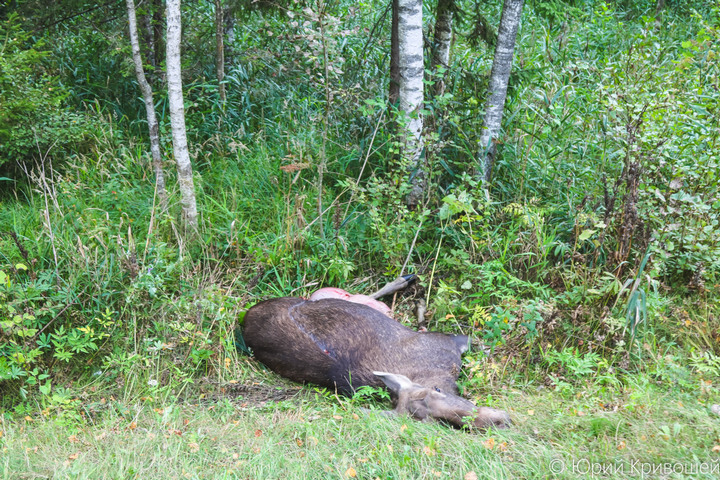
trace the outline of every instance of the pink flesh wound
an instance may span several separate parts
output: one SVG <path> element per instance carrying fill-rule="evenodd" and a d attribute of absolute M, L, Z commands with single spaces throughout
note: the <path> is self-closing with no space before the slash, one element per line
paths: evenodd
<path fill-rule="evenodd" d="M 318 290 L 313 293 L 308 300 L 315 301 L 327 298 L 337 298 L 346 300 L 350 298 L 351 294 L 344 290 L 337 288 L 330 287 L 326 287 Z"/>
<path fill-rule="evenodd" d="M 385 304 L 366 295 L 358 294 L 353 295 L 342 289 L 330 287 L 326 287 L 318 290 L 310 296 L 309 300 L 315 301 L 327 298 L 336 298 L 341 299 L 355 303 L 366 305 L 390 317 L 391 317 L 391 309 Z"/>

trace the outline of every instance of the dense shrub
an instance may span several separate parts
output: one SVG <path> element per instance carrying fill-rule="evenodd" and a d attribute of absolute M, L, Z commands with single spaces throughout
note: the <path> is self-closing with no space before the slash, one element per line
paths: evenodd
<path fill-rule="evenodd" d="M 27 166 L 49 154 L 68 153 L 87 147 L 91 139 L 90 135 L 92 123 L 86 114 L 72 110 L 65 105 L 67 93 L 54 74 L 47 47 L 43 41 L 36 41 L 26 32 L 21 29 L 15 16 L 11 15 L 7 21 L 0 23 L 0 38 L 3 42 L 0 49 L 0 172 L 19 166 Z"/>

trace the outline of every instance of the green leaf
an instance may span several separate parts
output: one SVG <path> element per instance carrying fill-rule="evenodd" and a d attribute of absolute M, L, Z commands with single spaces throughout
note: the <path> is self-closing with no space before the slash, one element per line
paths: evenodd
<path fill-rule="evenodd" d="M 657 198 L 664 203 L 667 201 L 658 188 L 654 188 L 653 192 L 656 197 Z"/>
<path fill-rule="evenodd" d="M 38 329 L 34 328 L 23 328 L 18 331 L 17 334 L 22 337 L 26 338 L 34 336 L 37 333 Z"/>
<path fill-rule="evenodd" d="M 51 382 L 49 379 L 44 385 L 40 385 L 39 388 L 40 392 L 44 394 L 45 395 L 49 395 L 51 391 Z"/>
<path fill-rule="evenodd" d="M 579 241 L 585 241 L 591 237 L 591 236 L 597 231 L 592 229 L 588 229 L 584 231 L 583 231 L 579 237 L 578 238 Z"/>
<path fill-rule="evenodd" d="M 450 217 L 451 215 L 450 209 L 449 205 L 447 203 L 443 204 L 438 213 L 438 217 L 442 220 L 444 220 Z"/>

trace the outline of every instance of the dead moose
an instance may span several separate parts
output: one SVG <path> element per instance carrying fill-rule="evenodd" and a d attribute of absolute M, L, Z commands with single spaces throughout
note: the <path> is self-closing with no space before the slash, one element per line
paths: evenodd
<path fill-rule="evenodd" d="M 507 426 L 510 422 L 506 412 L 486 407 L 479 407 L 459 396 L 456 382 L 461 368 L 461 355 L 468 349 L 468 337 L 463 335 L 447 335 L 435 332 L 420 333 L 407 328 L 370 305 L 361 296 L 351 299 L 329 298 L 328 289 L 323 289 L 308 300 L 294 297 L 275 298 L 255 305 L 245 315 L 243 337 L 257 359 L 275 372 L 293 381 L 313 383 L 350 394 L 361 386 L 386 387 L 391 391 L 396 413 L 407 413 L 419 420 L 435 419 L 459 427 L 467 424 L 482 428 Z"/>

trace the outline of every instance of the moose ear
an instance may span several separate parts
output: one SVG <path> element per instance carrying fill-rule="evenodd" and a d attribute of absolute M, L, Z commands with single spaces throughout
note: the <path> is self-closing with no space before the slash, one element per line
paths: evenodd
<path fill-rule="evenodd" d="M 399 374 L 395 374 L 384 372 L 374 371 L 373 374 L 381 379 L 385 383 L 389 390 L 396 394 L 397 394 L 404 389 L 410 388 L 415 384 L 407 377 L 403 375 Z"/>
<path fill-rule="evenodd" d="M 470 342 L 470 337 L 466 335 L 452 335 L 451 337 L 455 343 L 459 350 L 461 355 L 469 350 Z"/>

